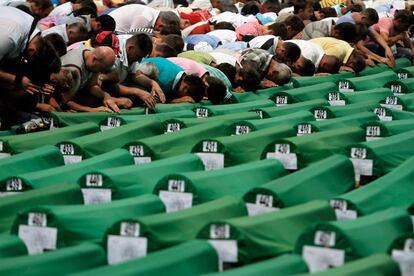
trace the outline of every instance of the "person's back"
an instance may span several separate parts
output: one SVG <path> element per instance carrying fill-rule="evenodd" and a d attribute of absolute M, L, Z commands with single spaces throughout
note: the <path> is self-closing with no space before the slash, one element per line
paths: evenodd
<path fill-rule="evenodd" d="M 61 57 L 62 65 L 62 67 L 73 67 L 79 70 L 80 76 L 79 84 L 79 89 L 84 88 L 90 80 L 94 73 L 87 70 L 84 58 L 84 52 L 92 50 L 94 48 L 83 47 L 71 50 L 65 55 Z"/>
<path fill-rule="evenodd" d="M 161 12 L 151 8 L 143 5 L 137 4 L 130 4 L 120 7 L 109 13 L 109 16 L 113 17 L 116 23 L 116 27 L 115 31 L 119 33 L 126 33 L 132 29 L 139 28 L 153 28 L 158 17 Z"/>
<path fill-rule="evenodd" d="M 0 7 L 0 62 L 4 59 L 10 59 L 17 58 L 24 50 L 27 42 L 29 38 L 31 26 L 34 18 L 24 12 L 12 7 Z M 32 32 L 32 36 L 38 33 L 38 31 Z"/>
<path fill-rule="evenodd" d="M 315 43 L 322 47 L 326 55 L 332 55 L 338 57 L 339 59 L 342 63 L 346 63 L 348 59 L 354 50 L 354 48 L 348 43 L 342 40 L 330 37 L 324 37 L 322 38 L 318 38 L 309 40 L 310 42 Z"/>
<path fill-rule="evenodd" d="M 312 22 L 306 25 L 302 32 L 302 39 L 305 40 L 309 40 L 314 38 L 330 36 L 333 24 L 332 21 L 315 21 L 317 22 Z"/>

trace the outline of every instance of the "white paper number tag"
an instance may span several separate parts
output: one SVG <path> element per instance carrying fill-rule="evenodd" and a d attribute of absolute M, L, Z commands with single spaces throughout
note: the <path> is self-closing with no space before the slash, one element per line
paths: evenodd
<path fill-rule="evenodd" d="M 193 198 L 193 194 L 191 193 L 176 192 L 164 191 L 159 191 L 159 196 L 161 200 L 164 204 L 166 208 L 166 212 L 174 212 L 193 207 L 192 206 Z"/>
<path fill-rule="evenodd" d="M 381 130 L 380 126 L 367 126 L 366 129 L 366 141 L 369 141 L 381 139 Z"/>
<path fill-rule="evenodd" d="M 57 243 L 57 234 L 58 232 L 56 228 L 46 227 L 32 226 L 24 225 L 20 225 L 18 230 L 18 234 L 19 238 L 23 240 L 28 250 L 29 255 L 37 254 L 42 253 L 46 250 L 55 250 Z"/>
<path fill-rule="evenodd" d="M 333 106 L 342 106 L 346 105 L 346 103 L 345 101 L 341 99 L 341 95 L 337 92 L 332 92 L 328 94 L 328 100 L 330 105 Z"/>
<path fill-rule="evenodd" d="M 246 203 L 246 206 L 248 213 L 249 216 L 253 216 L 265 213 L 267 213 L 280 210 L 280 208 L 271 207 L 267 207 L 263 205 L 261 205 L 254 203 Z"/>
<path fill-rule="evenodd" d="M 5 142 L 1 141 L 0 142 L 0 159 L 6 158 L 11 156 L 11 154 L 9 153 L 3 152 L 4 150 L 4 145 L 3 143 Z"/>
<path fill-rule="evenodd" d="M 200 157 L 204 165 L 206 171 L 220 169 L 224 168 L 224 155 L 220 153 L 196 153 L 196 155 Z"/>
<path fill-rule="evenodd" d="M 414 252 L 403 251 L 401 250 L 394 250 L 396 249 L 392 250 L 392 257 L 399 265 L 401 273 L 401 276 L 410 276 L 414 275 Z"/>
<path fill-rule="evenodd" d="M 210 227 L 210 238 L 213 239 L 229 239 L 230 237 L 230 225 L 228 224 L 211 224 Z"/>
<path fill-rule="evenodd" d="M 107 124 L 105 125 L 101 125 L 100 129 L 103 131 L 109 130 L 115 128 L 117 128 L 121 126 L 121 120 L 119 118 L 113 117 L 108 117 L 107 120 Z"/>
<path fill-rule="evenodd" d="M 6 181 L 6 191 L 9 192 L 19 192 L 23 191 L 23 184 L 22 179 L 18 178 L 11 178 Z"/>
<path fill-rule="evenodd" d="M 197 108 L 196 111 L 196 117 L 199 118 L 203 118 L 208 117 L 208 109 L 204 108 Z"/>
<path fill-rule="evenodd" d="M 314 244 L 326 247 L 331 247 L 335 246 L 336 238 L 336 234 L 335 232 L 327 231 L 316 231 L 314 238 Z"/>
<path fill-rule="evenodd" d="M 299 124 L 297 127 L 297 136 L 302 136 L 307 134 L 311 134 L 312 132 L 312 125 L 310 124 Z"/>
<path fill-rule="evenodd" d="M 222 262 L 233 263 L 237 263 L 238 261 L 238 250 L 237 241 L 235 240 L 209 240 L 209 243 L 213 246 L 217 253 L 220 261 Z"/>
<path fill-rule="evenodd" d="M 241 135 L 246 134 L 251 132 L 250 127 L 249 127 L 245 125 L 237 125 L 235 128 L 235 135 Z"/>
<path fill-rule="evenodd" d="M 181 126 L 180 123 L 168 123 L 167 126 L 165 133 L 170 133 L 177 132 L 181 130 Z"/>
<path fill-rule="evenodd" d="M 314 117 L 316 120 L 317 121 L 323 120 L 327 119 L 327 111 L 323 109 L 317 109 L 315 110 L 314 111 Z"/>
<path fill-rule="evenodd" d="M 308 266 L 311 273 L 323 271 L 333 267 L 338 267 L 344 264 L 345 258 L 345 251 L 337 249 L 325 248 L 313 246 L 304 246 L 303 249 L 302 255 L 304 259 Z"/>
<path fill-rule="evenodd" d="M 269 152 L 266 154 L 266 158 L 269 159 L 278 159 L 282 164 L 286 170 L 297 170 L 298 166 L 297 165 L 297 157 L 295 153 L 289 153 L 285 154 L 276 152 Z"/>
<path fill-rule="evenodd" d="M 107 244 L 107 258 L 108 264 L 112 265 L 117 264 L 133 259 L 146 256 L 147 254 L 147 247 L 148 243 L 147 238 L 139 237 L 128 237 L 124 236 L 108 235 Z"/>
<path fill-rule="evenodd" d="M 374 113 L 378 116 L 381 121 L 391 121 L 394 119 L 390 116 L 387 116 L 386 111 L 386 109 L 382 107 L 379 107 L 374 109 Z"/>
<path fill-rule="evenodd" d="M 275 99 L 276 106 L 284 106 L 288 104 L 288 97 L 284 95 L 283 96 L 281 95 L 277 95 Z"/>
<path fill-rule="evenodd" d="M 132 155 L 134 159 L 134 163 L 137 165 L 142 164 L 149 163 L 152 161 L 151 157 L 149 157 L 145 156 L 144 146 L 140 145 L 131 145 L 133 146 L 129 146 L 129 151 L 131 155 Z"/>
<path fill-rule="evenodd" d="M 122 236 L 135 237 L 139 237 L 140 233 L 140 226 L 138 223 L 128 222 L 122 222 L 120 226 L 120 235 Z"/>
<path fill-rule="evenodd" d="M 340 81 L 338 84 L 338 88 L 340 92 L 352 92 L 355 90 L 350 88 L 350 83 L 348 81 L 344 80 L 345 81 Z"/>
<path fill-rule="evenodd" d="M 81 191 L 83 196 L 84 204 L 87 205 L 106 203 L 107 203 L 111 202 L 112 194 L 112 193 L 111 189 L 93 188 L 82 188 Z"/>
<path fill-rule="evenodd" d="M 347 220 L 356 219 L 357 217 L 357 212 L 353 210 L 348 210 L 347 207 L 347 203 L 345 200 L 335 199 L 330 201 L 331 206 L 334 210 L 336 215 L 337 220 Z"/>

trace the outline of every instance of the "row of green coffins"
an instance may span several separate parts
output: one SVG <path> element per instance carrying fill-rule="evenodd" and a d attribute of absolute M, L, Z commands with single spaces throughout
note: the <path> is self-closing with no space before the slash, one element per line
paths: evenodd
<path fill-rule="evenodd" d="M 116 264 L 151 254 L 146 258 L 129 262 L 119 266 L 121 276 L 123 267 L 135 271 L 145 271 L 144 267 L 153 271 L 172 264 L 167 260 L 159 261 L 157 269 L 151 262 L 151 257 L 160 254 L 165 257 L 162 250 L 155 255 L 151 253 L 171 246 L 167 252 L 176 252 L 180 246 L 171 247 L 196 238 L 208 240 L 218 254 L 211 255 L 216 262 L 209 272 L 217 270 L 217 257 L 226 266 L 248 263 L 285 254 L 293 251 L 302 257 L 307 265 L 301 268 L 313 272 L 324 270 L 330 267 L 336 267 L 357 259 L 370 256 L 371 254 L 393 252 L 404 248 L 404 244 L 413 234 L 407 237 L 406 233 L 413 233 L 413 227 L 410 217 L 410 213 L 403 209 L 387 209 L 358 219 L 339 222 L 333 222 L 335 215 L 328 203 L 316 201 L 255 217 L 238 217 L 244 215 L 244 210 L 238 201 L 231 198 L 225 198 L 172 214 L 160 214 L 120 220 L 108 228 L 103 239 L 103 245 L 106 250 L 106 256 L 108 264 Z M 27 225 L 30 218 L 30 213 L 21 215 L 19 227 L 23 228 L 20 232 L 26 229 L 40 233 L 60 228 L 56 227 Z M 173 260 L 178 267 L 181 261 L 193 258 L 198 254 L 189 253 L 184 255 L 178 255 Z M 273 267 L 266 263 L 262 269 L 272 270 L 283 264 L 277 258 Z M 31 218 L 40 224 L 44 219 L 41 213 L 32 213 Z M 117 270 L 116 266 L 99 268 L 104 272 Z M 78 259 L 80 269 L 87 265 Z M 192 264 L 188 264 L 189 273 L 195 269 Z M 303 263 L 300 258 L 296 257 L 295 263 Z M 91 229 L 99 228 L 100 224 L 91 226 Z M 30 261 L 28 257 L 19 257 L 23 260 Z M 133 268 L 132 263 L 143 264 L 143 266 L 137 265 Z M 70 252 L 70 247 L 64 251 Z M 72 252 L 71 257 L 76 259 Z M 378 243 L 379 238 L 382 242 Z"/>
<path fill-rule="evenodd" d="M 0 219 L 0 232 L 8 231 L 12 221 L 17 212 L 34 205 L 45 204 L 63 205 L 68 204 L 86 204 L 111 201 L 112 197 L 117 198 L 119 191 L 127 190 L 131 185 L 147 184 L 147 192 L 151 192 L 153 187 L 164 175 L 175 172 L 200 171 L 204 170 L 203 164 L 197 156 L 189 154 L 138 166 L 134 165 L 131 155 L 125 149 L 119 149 L 91 158 L 80 163 L 42 171 L 17 175 L 0 183 L 2 191 L 13 194 L 2 198 L 0 205 L 1 212 Z M 93 193 L 93 186 L 97 191 Z M 15 182 L 19 185 L 11 185 Z M 89 184 L 85 179 L 88 178 Z"/>

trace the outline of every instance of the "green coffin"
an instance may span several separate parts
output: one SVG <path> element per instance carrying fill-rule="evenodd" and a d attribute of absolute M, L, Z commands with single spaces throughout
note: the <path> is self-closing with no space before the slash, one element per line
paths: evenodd
<path fill-rule="evenodd" d="M 3 180 L 8 177 L 20 174 L 34 172 L 56 167 L 64 165 L 63 157 L 58 148 L 50 145 L 48 145 L 39 148 L 2 159 L 0 159 L 0 179 Z M 6 189 L 1 192 L 11 192 L 19 190 L 19 187 L 11 185 L 15 187 L 4 188 Z"/>
<path fill-rule="evenodd" d="M 109 116 L 99 123 L 101 130 L 106 130 L 118 127 L 125 124 L 133 123 L 138 121 L 145 122 L 145 120 L 157 119 L 161 121 L 170 120 L 176 118 L 195 118 L 195 113 L 191 110 L 180 110 L 176 111 L 164 113 L 160 113 L 145 115 L 119 115 Z"/>
<path fill-rule="evenodd" d="M 12 227 L 11 233 L 19 236 L 25 243 L 30 254 L 39 254 L 46 250 L 52 250 L 78 244 L 87 241 L 97 242 L 101 241 L 107 228 L 120 219 L 164 212 L 165 209 L 163 204 L 155 195 L 143 195 L 143 196 L 120 200 L 105 204 L 94 204 L 86 206 L 82 205 L 54 206 L 44 206 L 32 207 L 20 212 L 16 218 Z"/>
<path fill-rule="evenodd" d="M 298 206 L 287 208 L 277 212 L 273 212 L 253 217 L 243 217 L 223 220 L 217 219 L 205 225 L 199 233 L 198 238 L 207 239 L 211 241 L 215 244 L 221 245 L 226 248 L 226 244 L 233 240 L 233 246 L 237 248 L 237 253 L 234 259 L 236 263 L 249 263 L 287 253 L 292 252 L 294 248 L 295 242 L 305 227 L 316 221 L 327 221 L 335 219 L 334 212 L 327 202 L 321 201 L 313 201 Z"/>
<path fill-rule="evenodd" d="M 339 96 L 341 100 L 344 100 L 346 104 L 353 104 L 368 101 L 379 102 L 387 97 L 392 96 L 393 96 L 393 94 L 390 89 L 386 88 L 376 88 L 374 89 L 361 91 L 353 92 L 337 92 L 340 94 Z"/>
<path fill-rule="evenodd" d="M 4 233 L 9 232 L 16 214 L 22 210 L 36 205 L 45 204 L 63 205 L 68 204 L 82 204 L 83 202 L 80 188 L 70 184 L 65 184 L 63 185 L 57 185 L 41 189 L 31 190 L 14 196 L 4 197 L 1 199 L 0 206 L 0 233 Z"/>
<path fill-rule="evenodd" d="M 350 144 L 346 149 L 347 154 L 353 162 L 357 181 L 360 176 L 372 177 L 371 176 L 379 177 L 391 171 L 414 154 L 414 130 L 377 140 L 355 144 Z"/>
<path fill-rule="evenodd" d="M 301 256 L 294 254 L 286 254 L 279 257 L 269 259 L 269 260 L 262 261 L 247 265 L 241 267 L 225 271 L 221 273 L 209 274 L 209 276 L 217 276 L 221 275 L 226 276 L 245 276 L 268 275 L 295 275 L 301 273 L 307 273 L 308 269 L 306 264 L 303 260 Z"/>
<path fill-rule="evenodd" d="M 364 134 L 361 128 L 355 127 L 344 127 L 336 129 L 328 130 L 301 136 L 297 136 L 283 139 L 276 139 L 267 145 L 262 152 L 262 158 L 277 159 L 282 162 L 286 170 L 297 170 L 305 167 L 312 163 L 330 156 L 330 155 L 343 152 L 349 144 L 365 140 Z"/>
<path fill-rule="evenodd" d="M 201 157 L 207 169 L 219 169 L 221 168 L 254 161 L 261 159 L 261 152 L 266 145 L 278 138 L 288 137 L 296 135 L 296 132 L 293 126 L 285 126 L 276 126 L 256 131 L 243 135 L 220 137 L 213 139 L 206 139 L 194 144 L 192 151 Z"/>
<path fill-rule="evenodd" d="M 313 100 L 302 102 L 287 105 L 283 106 L 275 107 L 259 108 L 254 110 L 263 118 L 267 118 L 285 115 L 291 114 L 291 113 L 299 111 L 306 111 L 311 109 L 312 108 L 320 106 L 328 106 L 329 104 L 327 100 L 321 99 L 317 99 Z"/>
<path fill-rule="evenodd" d="M 294 125 L 300 122 L 305 122 L 314 121 L 314 117 L 312 115 L 309 111 L 298 111 L 291 114 L 284 115 L 266 119 L 258 120 L 239 120 L 233 123 L 231 127 L 231 134 L 236 135 L 240 135 L 250 133 L 250 132 L 265 129 L 270 127 L 290 125 Z"/>
<path fill-rule="evenodd" d="M 201 120 L 198 118 L 186 118 L 172 119 L 163 121 L 163 126 L 164 132 L 173 132 L 172 129 L 179 130 L 184 128 L 198 125 L 211 122 L 216 122 L 220 121 L 223 124 L 227 126 L 236 121 L 243 120 L 256 120 L 261 119 L 257 113 L 253 112 L 240 112 L 238 113 L 234 113 L 225 115 L 221 115 L 208 118 L 204 118 Z"/>
<path fill-rule="evenodd" d="M 406 120 L 386 121 L 374 121 L 366 120 L 369 121 L 365 123 L 361 126 L 366 129 L 366 141 L 370 141 L 375 140 L 409 131 L 414 129 L 414 119 L 404 119 Z"/>
<path fill-rule="evenodd" d="M 407 79 L 393 80 L 385 84 L 384 87 L 390 88 L 392 92 L 396 95 L 401 95 L 409 94 L 413 92 L 414 92 L 414 77 L 413 79 L 412 77 Z"/>
<path fill-rule="evenodd" d="M 304 87 L 296 88 L 284 91 L 278 92 L 271 96 L 270 98 L 275 102 L 277 106 L 282 106 L 288 104 L 307 101 L 317 99 L 323 99 L 329 92 L 333 92 L 338 90 L 337 85 L 332 82 L 325 82 L 327 83 L 318 84 Z"/>
<path fill-rule="evenodd" d="M 361 113 L 352 114 L 345 116 L 326 120 L 306 122 L 301 122 L 294 127 L 297 129 L 297 136 L 300 136 L 308 134 L 327 130 L 336 129 L 348 126 L 360 126 L 369 121 L 375 122 L 379 118 L 372 112 L 359 112 Z"/>
<path fill-rule="evenodd" d="M 246 191 L 270 181 L 286 175 L 286 172 L 280 162 L 273 160 L 261 160 L 255 162 L 227 168 L 220 170 L 198 172 L 178 173 L 169 174 L 162 178 L 154 188 L 153 193 L 159 196 L 164 203 L 168 212 L 174 212 L 184 209 L 229 195 L 237 197 L 241 197 Z"/>
<path fill-rule="evenodd" d="M 233 197 L 223 197 L 223 198 L 196 206 L 192 208 L 173 213 L 161 214 L 121 220 L 108 229 L 103 242 L 107 249 L 108 259 L 108 263 L 112 264 L 125 261 L 137 257 L 144 256 L 148 253 L 179 244 L 196 238 L 198 231 L 206 224 L 218 219 L 225 219 L 242 216 L 246 215 L 246 211 L 241 201 Z M 141 245 L 145 245 L 139 255 L 132 255 L 125 257 L 125 253 L 129 250 L 127 246 L 120 246 L 119 243 L 114 243 L 115 240 L 124 240 L 135 239 L 141 242 Z M 129 230 L 127 233 L 125 229 Z"/>
<path fill-rule="evenodd" d="M 377 100 L 367 101 L 342 106 L 318 106 L 309 110 L 313 113 L 316 120 L 323 120 L 328 119 L 345 116 L 361 112 L 371 111 L 375 109 L 376 107 L 380 106 Z"/>
<path fill-rule="evenodd" d="M 0 235 L 0 260 L 6 259 L 11 257 L 18 256 L 27 255 L 28 253 L 25 243 L 18 237 L 14 235 Z"/>
<path fill-rule="evenodd" d="M 202 118 L 214 116 L 223 115 L 240 112 L 244 112 L 259 108 L 270 107 L 274 106 L 275 104 L 273 101 L 265 99 L 266 100 L 261 100 L 242 103 L 231 104 L 211 106 L 200 106 L 193 109 L 196 114 L 196 118 Z"/>
<path fill-rule="evenodd" d="M 244 195 L 244 200 L 250 215 L 255 215 L 276 210 L 283 208 L 305 203 L 312 200 L 328 200 L 335 196 L 340 195 L 353 189 L 355 183 L 352 163 L 350 162 L 348 158 L 342 155 L 334 155 L 321 161 L 312 164 L 305 168 L 294 173 L 267 183 L 259 187 L 254 188 Z"/>
<path fill-rule="evenodd" d="M 129 153 L 123 149 L 118 149 L 89 159 L 77 164 L 68 165 L 35 172 L 27 173 L 13 174 L 13 176 L 0 182 L 0 189 L 4 191 L 7 190 L 7 182 L 11 180 L 13 182 L 22 182 L 22 188 L 16 192 L 20 191 L 25 191 L 33 189 L 38 189 L 44 187 L 48 187 L 59 184 L 75 184 L 80 176 L 94 169 L 110 168 L 128 165 L 132 165 L 133 161 Z"/>
<path fill-rule="evenodd" d="M 388 70 L 381 73 L 366 76 L 351 78 L 343 78 L 339 81 L 338 85 L 339 91 L 346 91 L 344 92 L 350 91 L 348 92 L 359 90 L 366 90 L 383 87 L 387 83 L 391 81 L 399 79 L 397 75 L 393 70 Z"/>
<path fill-rule="evenodd" d="M 111 113 L 103 112 L 77 112 L 73 113 L 69 112 L 52 112 L 51 115 L 53 119 L 54 124 L 58 126 L 65 126 L 78 124 L 88 122 L 92 122 L 97 124 L 108 116 Z M 129 110 L 121 110 L 120 114 L 125 115 L 146 115 L 146 109 L 141 107 L 137 107 Z"/>
<path fill-rule="evenodd" d="M 385 71 L 392 70 L 385 64 L 377 64 L 377 65 L 370 67 L 372 66 L 367 66 L 365 69 L 358 73 L 358 76 L 365 76 L 372 75 L 384 72 Z"/>
<path fill-rule="evenodd" d="M 392 258 L 384 254 L 374 254 L 374 255 L 354 261 L 348 263 L 340 267 L 331 269 L 330 270 L 318 273 L 307 274 L 305 275 L 326 276 L 338 276 L 361 275 L 379 276 L 396 275 L 400 275 L 400 271 L 396 262 L 392 260 Z"/>
<path fill-rule="evenodd" d="M 59 128 L 47 131 L 19 135 L 9 136 L 4 137 L 0 139 L 4 143 L 6 143 L 12 154 L 19 153 L 35 149 L 45 145 L 52 145 L 64 140 L 71 139 L 94 133 L 99 131 L 98 125 L 91 123 L 84 123 L 82 124 L 76 125 L 68 127 Z"/>
<path fill-rule="evenodd" d="M 57 144 L 65 158 L 65 163 L 70 164 L 80 162 L 80 161 L 121 147 L 125 144 L 131 141 L 157 135 L 163 133 L 160 121 L 156 119 L 147 119 L 149 120 L 135 122 L 105 131 L 69 140 L 63 141 Z"/>
<path fill-rule="evenodd" d="M 407 111 L 403 111 L 389 108 L 383 107 L 384 108 L 379 108 L 376 111 L 380 113 L 380 115 L 383 115 L 382 120 L 388 121 L 393 120 L 414 119 L 414 112 Z"/>
<path fill-rule="evenodd" d="M 293 87 L 297 88 L 298 87 L 308 86 L 317 84 L 321 84 L 327 82 L 333 82 L 335 83 L 342 79 L 347 78 L 351 78 L 355 76 L 355 74 L 350 72 L 342 71 L 341 73 L 323 76 L 298 77 L 293 77 L 291 81 L 293 83 Z"/>
<path fill-rule="evenodd" d="M 161 178 L 169 174 L 193 171 L 204 171 L 204 166 L 200 158 L 192 154 L 187 154 L 156 161 L 138 166 L 132 165 L 114 168 L 110 168 L 99 170 L 92 170 L 80 177 L 78 182 L 83 191 L 91 191 L 88 193 L 96 193 L 98 197 L 101 188 L 111 194 L 111 198 L 101 198 L 97 197 L 95 201 L 102 203 L 106 202 L 105 200 L 111 200 L 131 197 L 145 194 L 152 193 L 154 187 Z"/>
<path fill-rule="evenodd" d="M 174 156 L 190 152 L 193 144 L 201 139 L 206 138 L 228 135 L 230 130 L 226 127 L 220 122 L 211 122 L 184 129 L 180 131 L 171 133 L 164 134 L 146 138 L 141 140 L 127 143 L 124 148 L 128 149 L 132 156 L 134 157 L 136 164 L 143 163 Z"/>
<path fill-rule="evenodd" d="M 393 240 L 401 234 L 413 231 L 413 224 L 407 210 L 395 208 L 391 208 L 386 210 L 377 212 L 354 220 L 346 220 L 334 222 L 318 222 L 307 228 L 300 236 L 297 240 L 295 248 L 295 253 L 302 255 L 307 263 L 311 272 L 316 272 L 325 270 L 330 267 L 337 267 L 354 260 L 368 256 L 377 253 L 386 253 L 389 246 Z"/>
<path fill-rule="evenodd" d="M 240 93 L 236 92 L 232 92 L 232 96 L 233 102 L 238 103 L 244 103 L 253 101 L 257 101 L 263 99 L 267 99 L 268 97 L 267 98 L 258 96 L 256 93 L 252 92 L 246 92 Z"/>
<path fill-rule="evenodd" d="M 216 253 L 212 246 L 207 241 L 194 240 L 166 249 L 152 253 L 146 257 L 129 261 L 125 263 L 111 266 L 106 266 L 76 274 L 76 276 L 93 276 L 97 275 L 104 276 L 113 276 L 111 275 L 124 276 L 134 275 L 151 276 L 157 275 L 161 276 L 180 275 L 184 276 L 199 275 L 218 271 L 218 262 Z"/>
<path fill-rule="evenodd" d="M 413 195 L 414 193 L 414 186 L 412 182 L 414 174 L 413 165 L 414 167 L 414 158 L 412 157 L 385 175 L 370 183 L 353 191 L 335 197 L 333 203 L 336 204 L 336 211 L 339 215 L 344 214 L 346 219 L 354 219 L 357 215 L 361 216 L 373 213 L 391 207 L 408 208 L 414 201 Z"/>
<path fill-rule="evenodd" d="M 399 68 L 396 70 L 395 70 L 399 76 L 400 79 L 404 79 L 411 78 L 414 76 L 414 66 L 411 66 L 411 64 L 404 67 L 400 68 Z"/>
<path fill-rule="evenodd" d="M 75 273 L 81 271 L 95 268 L 106 264 L 105 253 L 104 249 L 99 245 L 91 243 L 84 243 L 79 245 L 58 250 L 34 256 L 23 256 L 10 258 L 0 261 L 0 273 L 3 275 L 34 275 L 66 275 L 70 273 Z"/>

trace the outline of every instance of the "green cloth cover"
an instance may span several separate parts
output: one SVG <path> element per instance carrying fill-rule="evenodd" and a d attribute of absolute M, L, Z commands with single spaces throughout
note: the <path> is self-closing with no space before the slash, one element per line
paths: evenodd
<path fill-rule="evenodd" d="M 367 90 L 375 88 L 383 87 L 388 82 L 393 80 L 397 80 L 398 78 L 397 74 L 391 70 L 388 70 L 383 72 L 371 75 L 364 76 L 360 77 L 350 78 L 344 78 L 339 81 L 338 87 L 340 91 L 343 89 L 364 90 Z"/>
<path fill-rule="evenodd" d="M 228 225 L 229 231 L 227 238 L 221 237 L 217 240 L 237 240 L 238 261 L 242 263 L 249 263 L 287 253 L 291 252 L 294 248 L 295 242 L 305 227 L 316 221 L 324 221 L 335 220 L 335 213 L 326 201 L 312 201 L 307 203 L 278 211 L 252 217 L 243 217 L 223 220 L 217 219 L 204 226 L 198 234 L 198 238 L 209 239 L 218 239 L 211 236 L 212 228 L 217 225 Z"/>
<path fill-rule="evenodd" d="M 253 109 L 268 107 L 271 107 L 275 105 L 273 101 L 265 99 L 266 100 L 261 100 L 242 103 L 228 104 L 223 105 L 207 106 L 200 106 L 193 109 L 196 114 L 197 118 L 209 117 L 213 116 L 224 115 L 233 113 L 249 111 Z"/>

